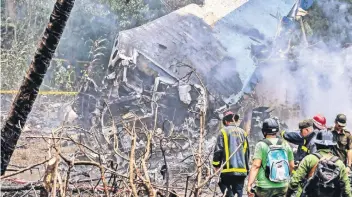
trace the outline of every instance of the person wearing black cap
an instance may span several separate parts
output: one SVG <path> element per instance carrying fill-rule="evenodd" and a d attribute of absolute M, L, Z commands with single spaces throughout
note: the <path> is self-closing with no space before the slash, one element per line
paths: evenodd
<path fill-rule="evenodd" d="M 299 122 L 298 126 L 300 131 L 298 132 L 294 131 L 290 132 L 285 132 L 281 133 L 282 137 L 289 142 L 293 144 L 298 145 L 297 151 L 294 154 L 295 165 L 295 169 L 299 166 L 298 165 L 302 160 L 307 155 L 316 151 L 316 147 L 314 141 L 316 134 L 317 131 L 318 133 L 317 127 L 314 123 L 314 119 L 309 119 Z M 302 180 L 301 188 L 300 186 L 298 189 L 298 193 L 301 193 L 301 191 L 306 180 Z M 295 170 L 294 169 L 293 173 L 297 172 Z"/>
<path fill-rule="evenodd" d="M 342 114 L 338 114 L 335 119 L 335 125 L 332 131 L 334 138 L 337 142 L 337 146 L 334 147 L 334 152 L 344 163 L 347 167 L 347 171 L 349 172 L 351 171 L 352 163 L 352 136 L 350 132 L 345 129 L 346 123 L 347 125 L 347 120 L 346 115 Z"/>
<path fill-rule="evenodd" d="M 219 186 L 223 194 L 226 190 L 226 197 L 233 197 L 236 193 L 238 197 L 242 197 L 243 193 L 244 182 L 249 170 L 249 152 L 247 136 L 246 132 L 236 125 L 237 120 L 238 122 L 239 116 L 230 111 L 225 113 L 223 119 L 223 123 L 224 127 L 220 130 L 215 147 L 214 151 L 213 160 L 212 164 L 216 171 L 222 166 L 219 185 Z"/>
<path fill-rule="evenodd" d="M 317 131 L 315 142 L 317 150 L 316 152 L 305 157 L 301 162 L 298 168 L 291 178 L 288 190 L 285 197 L 291 197 L 300 186 L 302 181 L 308 177 L 308 181 L 304 184 L 303 196 L 311 197 L 352 197 L 351 188 L 348 178 L 348 176 L 345 165 L 343 163 L 338 157 L 333 154 L 332 148 L 338 144 L 334 140 L 331 132 L 325 131 Z M 302 195 L 296 193 L 296 196 L 302 196 Z"/>
<path fill-rule="evenodd" d="M 315 132 L 313 129 L 313 124 L 314 126 L 313 120 L 309 119 L 300 122 L 298 126 L 299 126 L 300 132 L 287 132 L 281 133 L 282 137 L 289 142 L 293 144 L 298 145 L 298 147 L 297 151 L 295 155 L 295 159 L 296 163 L 298 163 L 307 155 L 316 151 L 315 145 L 314 142 Z"/>
<path fill-rule="evenodd" d="M 306 143 L 308 143 L 306 137 L 302 135 L 301 136 L 302 130 L 304 128 L 303 124 L 302 126 L 299 126 L 300 130 L 300 132 L 292 131 L 291 132 L 283 131 L 282 130 L 281 135 L 284 139 L 293 144 L 298 145 Z M 326 118 L 323 116 L 319 114 L 313 116 L 313 119 L 308 121 L 311 121 L 313 124 L 313 131 L 316 132 L 322 130 L 327 130 L 326 123 Z M 310 136 L 311 135 L 307 135 L 309 139 Z M 310 126 L 306 128 L 310 128 Z"/>

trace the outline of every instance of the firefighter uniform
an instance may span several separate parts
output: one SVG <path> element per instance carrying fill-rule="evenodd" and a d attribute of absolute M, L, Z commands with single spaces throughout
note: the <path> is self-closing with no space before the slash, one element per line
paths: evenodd
<path fill-rule="evenodd" d="M 218 135 L 213 157 L 213 166 L 217 168 L 225 163 L 225 164 L 221 172 L 221 180 L 219 184 L 222 191 L 224 192 L 225 188 L 230 189 L 229 185 L 233 185 L 232 186 L 233 193 L 237 193 L 241 197 L 245 178 L 247 176 L 249 167 L 248 165 L 249 157 L 249 152 L 247 136 L 246 132 L 244 130 L 233 124 L 228 126 L 224 126 L 220 131 L 219 135 Z M 229 194 L 228 190 L 228 196 L 232 196 L 234 194 Z"/>
<path fill-rule="evenodd" d="M 298 145 L 298 148 L 296 153 L 294 156 L 296 161 L 300 162 L 304 157 L 311 153 L 313 153 L 316 151 L 316 147 L 314 142 L 315 134 L 316 136 L 316 131 L 314 131 L 308 135 L 309 136 L 304 137 L 298 132 L 287 132 L 285 131 L 281 133 L 281 134 L 284 139 L 293 144 Z"/>

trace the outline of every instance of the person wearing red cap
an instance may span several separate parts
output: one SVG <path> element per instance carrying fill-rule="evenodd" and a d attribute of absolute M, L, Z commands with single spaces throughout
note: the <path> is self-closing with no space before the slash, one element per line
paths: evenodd
<path fill-rule="evenodd" d="M 219 185 L 219 186 L 223 194 L 226 191 L 226 197 L 233 197 L 236 193 L 238 197 L 242 197 L 244 184 L 245 179 L 248 174 L 249 166 L 249 152 L 247 136 L 246 132 L 244 130 L 237 126 L 236 122 L 239 120 L 239 116 L 234 114 L 235 113 L 229 111 L 224 114 L 222 122 L 224 126 L 220 131 L 217 140 L 214 151 L 213 160 L 212 164 L 216 171 L 222 166 Z"/>

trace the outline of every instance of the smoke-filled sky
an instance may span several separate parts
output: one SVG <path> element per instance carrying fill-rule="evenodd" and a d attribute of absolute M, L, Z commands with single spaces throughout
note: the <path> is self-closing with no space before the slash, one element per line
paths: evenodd
<path fill-rule="evenodd" d="M 295 62 L 275 61 L 270 61 L 260 71 L 262 82 L 258 85 L 257 92 L 260 97 L 265 97 L 265 105 L 294 104 L 299 103 L 302 109 L 301 114 L 302 118 L 309 118 L 318 113 L 325 115 L 329 125 L 332 125 L 335 117 L 339 113 L 344 113 L 352 119 L 352 108 L 350 84 L 351 82 L 351 67 L 352 49 L 342 49 L 340 44 L 348 42 L 352 37 L 352 8 L 351 4 L 344 0 L 337 1 L 326 0 L 317 2 L 323 14 L 328 20 L 328 28 L 322 32 L 314 34 L 313 40 L 311 39 L 309 45 L 313 45 L 309 48 L 300 45 L 295 49 L 299 55 Z M 250 56 L 250 51 L 249 49 L 251 44 L 259 44 L 249 38 L 254 38 L 263 44 L 266 44 L 274 39 L 277 30 L 278 20 L 274 17 L 286 15 L 290 10 L 294 2 L 293 0 L 287 0 L 283 1 L 271 0 L 264 1 L 258 0 L 251 0 L 241 7 L 226 16 L 217 23 L 214 28 L 215 34 L 218 39 L 227 49 L 229 56 L 236 58 L 236 68 L 240 73 L 242 81 L 246 83 L 256 68 L 256 64 Z M 230 72 L 223 72 L 218 74 L 225 78 Z"/>
<path fill-rule="evenodd" d="M 327 49 L 321 48 L 315 49 L 307 49 L 302 51 L 297 63 L 300 67 L 294 72 L 290 71 L 290 66 L 283 64 L 273 64 L 262 70 L 263 82 L 258 89 L 258 94 L 276 102 L 276 104 L 284 104 L 287 102 L 291 104 L 295 103 L 299 103 L 304 112 L 301 116 L 310 117 L 316 114 L 320 113 L 326 116 L 329 124 L 333 124 L 333 121 L 337 113 L 343 113 L 352 118 L 351 85 L 351 62 L 346 60 L 352 58 L 352 49 L 347 49 L 344 51 L 333 52 Z"/>
<path fill-rule="evenodd" d="M 279 104 L 284 104 L 285 102 L 294 103 L 299 103 L 302 110 L 302 118 L 308 118 L 318 113 L 325 115 L 328 121 L 328 125 L 333 125 L 334 119 L 338 113 L 342 113 L 346 114 L 348 119 L 352 120 L 352 102 L 351 79 L 352 75 L 351 71 L 352 47 L 342 49 L 340 43 L 346 43 L 347 39 L 351 40 L 352 24 L 351 25 L 352 13 L 352 5 L 345 3 L 338 3 L 338 1 L 320 1 L 319 4 L 324 14 L 329 19 L 328 28 L 321 34 L 327 37 L 329 41 L 322 42 L 322 38 L 318 36 L 311 40 L 309 44 L 314 45 L 309 48 L 305 48 L 303 44 L 298 47 L 299 56 L 295 63 L 272 63 L 262 70 L 263 81 L 258 90 L 258 94 L 267 98 L 272 102 Z M 298 67 L 292 71 L 292 65 Z"/>

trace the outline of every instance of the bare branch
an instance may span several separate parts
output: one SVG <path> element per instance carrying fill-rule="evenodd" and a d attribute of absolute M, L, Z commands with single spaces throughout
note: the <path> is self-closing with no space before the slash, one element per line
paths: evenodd
<path fill-rule="evenodd" d="M 47 159 L 43 161 L 33 165 L 27 167 L 21 170 L 19 170 L 13 173 L 6 175 L 1 176 L 0 179 L 4 179 L 18 174 L 22 173 L 35 167 L 43 164 L 49 161 L 51 159 Z"/>

